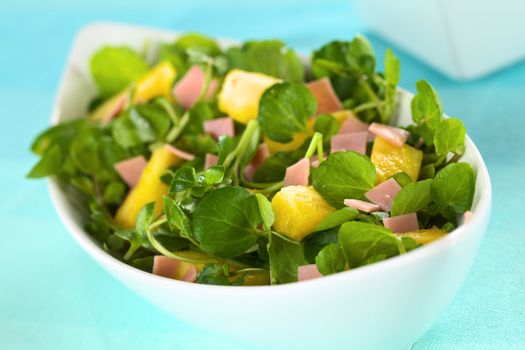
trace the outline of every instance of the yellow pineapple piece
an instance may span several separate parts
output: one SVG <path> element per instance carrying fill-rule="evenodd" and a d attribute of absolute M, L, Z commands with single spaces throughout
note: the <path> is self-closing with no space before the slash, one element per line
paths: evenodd
<path fill-rule="evenodd" d="M 179 158 L 167 150 L 163 147 L 158 147 L 152 154 L 136 186 L 128 194 L 124 201 L 118 209 L 115 218 L 115 222 L 119 225 L 125 228 L 132 228 L 135 224 L 136 219 L 139 212 L 146 203 L 155 202 L 155 216 L 161 212 L 162 208 L 163 195 L 167 194 L 168 186 L 161 181 L 161 175 L 170 167 L 180 162 Z"/>
<path fill-rule="evenodd" d="M 282 80 L 260 73 L 253 73 L 237 69 L 233 69 L 225 76 L 222 88 L 218 96 L 218 104 L 221 111 L 227 114 L 233 119 L 239 123 L 246 124 L 257 117 L 260 98 L 266 89 Z"/>
<path fill-rule="evenodd" d="M 419 173 L 423 156 L 423 152 L 412 147 L 406 144 L 401 147 L 394 146 L 381 137 L 377 136 L 374 141 L 371 157 L 371 161 L 375 165 L 377 174 L 377 183 L 380 183 L 399 172 L 404 172 L 408 174 L 414 182 L 417 180 Z"/>
<path fill-rule="evenodd" d="M 427 244 L 444 236 L 448 233 L 438 228 L 433 228 L 431 229 L 425 229 L 413 231 L 402 233 L 396 233 L 397 236 L 404 237 L 409 237 L 415 240 L 419 244 Z"/>
<path fill-rule="evenodd" d="M 281 189 L 272 199 L 272 206 L 275 216 L 274 229 L 278 232 L 298 241 L 302 240 L 306 236 L 313 231 L 316 226 L 329 214 L 335 210 L 334 208 L 329 205 L 313 187 L 297 186 L 289 186 Z"/>
<path fill-rule="evenodd" d="M 172 99 L 171 91 L 176 75 L 176 71 L 172 64 L 168 61 L 160 63 L 136 81 L 135 85 L 133 101 L 135 104 L 144 103 L 155 97 L 162 96 L 166 97 L 170 102 Z"/>

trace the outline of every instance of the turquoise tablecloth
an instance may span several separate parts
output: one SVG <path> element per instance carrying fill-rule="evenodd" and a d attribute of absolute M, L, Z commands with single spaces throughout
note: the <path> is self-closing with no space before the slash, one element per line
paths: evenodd
<path fill-rule="evenodd" d="M 193 1 L 180 4 L 174 1 L 112 2 L 99 0 L 35 2 L 2 0 L 0 4 L 0 165 L 1 172 L 0 191 L 0 349 L 240 349 L 244 347 L 205 334 L 168 316 L 145 302 L 112 278 L 92 261 L 71 239 L 50 204 L 45 182 L 26 181 L 23 177 L 35 159 L 27 152 L 32 136 L 47 125 L 54 96 L 67 53 L 77 30 L 87 23 L 97 20 L 111 20 L 185 31 L 190 30 L 237 39 L 280 37 L 299 50 L 310 50 L 333 38 L 347 39 L 365 29 L 348 1 L 242 1 Z M 462 289 L 431 330 L 416 345 L 414 349 L 525 349 L 525 231 L 524 227 L 525 127 L 525 63 L 518 64 L 506 70 L 475 82 L 459 83 L 445 78 L 397 49 L 402 61 L 402 86 L 412 90 L 416 80 L 424 76 L 439 90 L 447 113 L 461 118 L 487 161 L 494 187 L 494 210 L 489 229 L 478 257 Z M 382 55 L 387 45 L 378 38 L 371 36 L 375 48 Z"/>

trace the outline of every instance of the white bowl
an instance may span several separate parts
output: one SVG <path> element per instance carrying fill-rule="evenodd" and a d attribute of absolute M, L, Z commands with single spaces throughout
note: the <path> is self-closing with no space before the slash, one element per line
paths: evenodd
<path fill-rule="evenodd" d="M 471 163 L 477 173 L 477 177 L 472 219 L 444 238 L 404 255 L 382 262 L 315 280 L 278 286 L 240 287 L 199 285 L 163 278 L 131 267 L 110 256 L 83 230 L 78 213 L 54 180 L 50 180 L 50 191 L 55 207 L 68 230 L 85 251 L 104 268 L 119 280 L 155 305 L 181 319 L 211 332 L 263 348 L 304 349 L 338 348 L 357 349 L 406 349 L 428 330 L 459 288 L 473 261 L 489 220 L 491 205 L 491 186 L 487 169 L 475 145 L 468 139 L 463 160 Z M 87 69 L 87 63 L 91 54 L 104 44 L 126 44 L 139 49 L 146 39 L 154 42 L 173 40 L 177 34 L 113 24 L 95 24 L 83 29 L 77 36 L 61 83 L 52 118 L 53 123 L 83 115 L 86 105 L 94 90 Z M 401 92 L 400 123 L 408 123 L 410 116 L 410 93 Z"/>

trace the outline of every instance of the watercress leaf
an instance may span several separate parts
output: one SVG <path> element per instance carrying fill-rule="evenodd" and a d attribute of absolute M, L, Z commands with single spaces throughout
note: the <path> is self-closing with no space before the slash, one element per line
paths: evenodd
<path fill-rule="evenodd" d="M 346 263 L 341 248 L 336 244 L 330 244 L 322 249 L 319 253 L 316 258 L 316 264 L 319 271 L 324 275 L 328 275 L 339 272 L 343 271 Z"/>
<path fill-rule="evenodd" d="M 229 270 L 228 266 L 217 264 L 209 264 L 204 266 L 202 270 L 197 276 L 196 282 L 201 284 L 222 285 L 242 285 L 243 281 L 241 276 L 239 279 L 234 279 L 229 276 Z"/>
<path fill-rule="evenodd" d="M 434 134 L 436 130 L 440 125 L 443 112 L 442 109 L 441 102 L 437 93 L 431 85 L 426 80 L 419 80 L 416 84 L 417 93 L 412 100 L 411 105 L 412 117 L 414 121 L 418 126 L 426 145 L 433 145 Z"/>
<path fill-rule="evenodd" d="M 137 146 L 141 145 L 143 143 L 136 130 L 136 126 L 129 117 L 129 113 L 125 112 L 119 115 L 111 124 L 111 130 L 113 138 L 118 145 L 124 148 L 128 149 Z"/>
<path fill-rule="evenodd" d="M 347 262 L 351 269 L 371 262 L 369 259 L 376 261 L 374 257 L 379 256 L 381 260 L 395 256 L 400 254 L 400 248 L 401 241 L 396 236 L 392 234 L 390 230 L 381 226 L 362 222 L 352 221 L 342 225 L 339 231 L 339 242 Z"/>
<path fill-rule="evenodd" d="M 271 203 L 264 195 L 260 193 L 255 194 L 257 201 L 261 218 L 263 222 L 263 226 L 265 230 L 270 230 L 272 225 L 273 225 L 275 220 L 275 215 Z"/>
<path fill-rule="evenodd" d="M 335 117 L 329 114 L 322 114 L 318 116 L 317 115 L 314 126 L 314 131 L 318 132 L 322 134 L 324 139 L 327 140 L 332 136 L 338 133 L 340 128 L 340 125 L 335 118 Z"/>
<path fill-rule="evenodd" d="M 35 166 L 31 170 L 27 175 L 28 178 L 40 178 L 44 177 L 58 174 L 61 170 L 63 163 L 63 156 L 61 148 L 58 144 L 54 144 L 54 145 L 46 149 L 43 153 L 41 158 Z"/>
<path fill-rule="evenodd" d="M 345 152 L 337 152 L 329 155 L 319 166 L 313 174 L 312 179 L 313 186 L 329 204 L 337 208 L 342 207 L 344 199 L 349 198 L 361 199 L 365 193 L 373 187 L 376 181 L 376 172 L 374 166 L 368 157 L 359 153 L 351 151 Z"/>
<path fill-rule="evenodd" d="M 324 231 L 332 228 L 337 227 L 346 222 L 354 219 L 358 216 L 359 212 L 355 209 L 348 207 L 344 207 L 333 212 L 329 214 L 316 226 L 312 232 Z"/>
<path fill-rule="evenodd" d="M 373 74 L 375 70 L 375 56 L 372 48 L 368 40 L 362 36 L 358 35 L 348 44 L 348 48 L 346 52 L 346 61 L 351 71 L 355 73 Z"/>
<path fill-rule="evenodd" d="M 233 152 L 237 145 L 238 139 L 227 136 L 224 136 L 219 139 L 218 145 L 217 143 L 218 153 L 218 164 L 222 164 L 228 155 Z"/>
<path fill-rule="evenodd" d="M 62 122 L 45 130 L 36 137 L 31 146 L 31 151 L 36 154 L 42 156 L 47 149 L 53 145 L 57 144 L 61 147 L 62 151 L 67 152 L 70 144 L 81 128 L 83 128 L 86 124 L 86 119 L 76 119 L 74 120 Z"/>
<path fill-rule="evenodd" d="M 406 237 L 401 237 L 401 240 L 403 245 L 406 252 L 408 252 L 418 247 L 418 244 L 413 238 L 405 236 Z"/>
<path fill-rule="evenodd" d="M 155 202 L 152 202 L 145 205 L 138 213 L 135 225 L 135 231 L 139 233 L 143 237 L 147 237 L 147 231 L 149 227 L 153 222 L 154 218 L 155 220 L 154 214 Z"/>
<path fill-rule="evenodd" d="M 224 178 L 225 170 L 223 166 L 221 165 L 217 165 L 211 167 L 205 171 L 204 175 L 204 179 L 207 185 L 214 185 L 218 184 L 222 182 Z"/>
<path fill-rule="evenodd" d="M 122 181 L 116 180 L 111 182 L 104 188 L 103 197 L 105 202 L 112 204 L 120 204 L 124 198 L 126 194 L 126 185 Z"/>
<path fill-rule="evenodd" d="M 134 109 L 148 122 L 149 126 L 153 131 L 155 139 L 159 141 L 163 141 L 166 135 L 170 128 L 171 124 L 171 119 L 169 115 L 163 107 L 159 104 L 154 101 L 147 104 L 137 105 Z"/>
<path fill-rule="evenodd" d="M 127 47 L 111 47 L 107 46 L 97 51 L 92 57 L 90 61 L 90 68 L 93 79 L 101 96 L 108 97 L 119 92 L 139 77 L 148 70 L 148 66 L 138 53 Z"/>
<path fill-rule="evenodd" d="M 338 242 L 338 235 L 339 227 L 335 227 L 325 231 L 315 232 L 308 236 L 303 239 L 304 254 L 305 258 L 308 263 L 315 263 L 315 259 L 319 252 L 326 246 L 330 244 Z"/>
<path fill-rule="evenodd" d="M 294 51 L 286 47 L 282 41 L 276 40 L 269 40 L 265 41 L 250 41 L 245 43 L 240 47 L 234 47 L 229 49 L 226 54 L 231 68 L 237 68 L 249 71 L 264 73 L 287 81 L 299 83 L 304 81 L 304 68 L 301 61 Z"/>
<path fill-rule="evenodd" d="M 185 150 L 188 152 L 197 156 L 204 156 L 208 153 L 217 153 L 217 144 L 215 140 L 211 135 L 207 134 L 185 134 L 187 135 L 182 135 L 176 145 L 181 149 Z"/>
<path fill-rule="evenodd" d="M 431 191 L 432 199 L 441 210 L 453 210 L 457 215 L 471 209 L 475 190 L 475 182 L 476 178 L 475 173 L 469 163 L 454 163 L 448 165 L 439 171 L 432 182 Z"/>
<path fill-rule="evenodd" d="M 310 91 L 304 85 L 293 83 L 280 83 L 272 86 L 264 92 L 260 100 L 258 116 L 257 117 L 262 129 L 270 139 L 283 143 L 290 142 L 296 133 L 305 131 L 308 118 L 314 114 L 317 108 L 317 101 Z"/>
<path fill-rule="evenodd" d="M 176 201 L 171 198 L 167 196 L 163 197 L 164 210 L 170 229 L 175 230 L 179 230 L 182 237 L 192 237 L 192 231 L 190 219 L 186 215 Z"/>
<path fill-rule="evenodd" d="M 391 215 L 394 216 L 417 212 L 428 206 L 432 201 L 431 190 L 432 182 L 431 178 L 424 181 L 412 182 L 401 189 L 397 194 L 392 204 Z"/>
<path fill-rule="evenodd" d="M 193 231 L 196 238 L 200 241 L 202 248 L 207 252 L 222 257 L 233 257 L 242 254 L 257 243 L 256 227 L 261 221 L 256 198 L 252 196 L 248 190 L 238 187 L 225 187 L 209 192 L 199 203 L 193 215 Z"/>
<path fill-rule="evenodd" d="M 211 56 L 215 56 L 220 54 L 221 50 L 216 41 L 210 38 L 200 34 L 196 33 L 189 33 L 179 37 L 175 43 L 176 46 L 184 50 L 190 49 L 195 50 L 206 55 Z"/>
<path fill-rule="evenodd" d="M 434 135 L 434 143 L 437 155 L 442 156 L 446 155 L 451 152 L 461 155 L 464 151 L 466 130 L 463 124 L 459 119 L 454 118 L 450 118 L 442 121 L 439 126 Z"/>
<path fill-rule="evenodd" d="M 384 63 L 385 67 L 384 71 L 386 83 L 385 92 L 385 110 L 384 115 L 382 120 L 384 123 L 388 123 L 396 107 L 396 88 L 400 78 L 400 62 L 398 58 L 394 55 L 391 49 L 386 50 Z"/>
<path fill-rule="evenodd" d="M 168 193 L 172 194 L 178 192 L 183 192 L 187 190 L 192 189 L 195 185 L 197 178 L 196 172 L 194 168 L 190 166 L 183 166 L 176 170 L 171 181 Z"/>
<path fill-rule="evenodd" d="M 268 251 L 270 262 L 270 278 L 272 284 L 278 284 L 296 282 L 298 278 L 298 267 L 304 263 L 303 249 L 302 245 L 291 243 L 284 239 L 272 233 L 270 236 L 268 247 Z"/>
<path fill-rule="evenodd" d="M 89 129 L 84 129 L 73 141 L 71 145 L 69 154 L 75 166 L 83 172 L 92 175 L 98 175 L 106 169 L 100 156 L 101 148 L 101 140 L 102 136 L 100 130 L 91 128 Z"/>

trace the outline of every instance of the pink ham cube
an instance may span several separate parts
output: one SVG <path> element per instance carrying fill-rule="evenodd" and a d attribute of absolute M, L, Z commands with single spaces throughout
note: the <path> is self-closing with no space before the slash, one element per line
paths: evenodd
<path fill-rule="evenodd" d="M 341 134 L 335 135 L 331 138 L 331 153 L 342 151 L 354 151 L 358 152 L 362 154 L 366 154 L 366 150 L 368 134 L 366 130 L 361 132 L 357 132 L 345 134 Z"/>
<path fill-rule="evenodd" d="M 344 134 L 358 132 L 368 131 L 369 125 L 361 120 L 353 114 L 349 113 L 347 117 L 341 126 L 340 131 L 339 129 L 339 134 Z"/>
<path fill-rule="evenodd" d="M 382 211 L 390 212 L 394 198 L 401 189 L 401 187 L 392 177 L 388 180 L 383 182 L 375 187 L 369 191 L 365 193 L 366 198 L 373 203 L 378 205 Z"/>
<path fill-rule="evenodd" d="M 287 168 L 284 179 L 284 187 L 289 186 L 293 186 L 297 185 L 304 186 L 308 186 L 308 182 L 310 170 L 310 162 L 308 158 L 304 158 L 292 165 Z"/>
<path fill-rule="evenodd" d="M 344 203 L 344 205 L 355 209 L 358 210 L 369 213 L 372 212 L 379 211 L 380 207 L 376 204 L 367 202 L 361 200 L 353 199 L 345 199 L 343 203 Z"/>
<path fill-rule="evenodd" d="M 312 93 L 316 99 L 318 104 L 318 108 L 315 114 L 316 115 L 323 113 L 329 113 L 338 111 L 343 108 L 342 104 L 335 92 L 329 79 L 326 77 L 321 79 L 310 82 L 306 84 L 308 88 Z"/>
<path fill-rule="evenodd" d="M 180 268 L 183 268 L 183 264 L 178 260 L 172 259 L 168 257 L 162 255 L 158 255 L 154 257 L 153 270 L 153 274 L 165 277 L 167 278 L 176 279 L 189 282 L 194 282 L 196 279 L 197 271 L 194 265 L 191 265 L 185 273 L 182 278 L 178 278 Z"/>
<path fill-rule="evenodd" d="M 167 144 L 164 145 L 164 146 L 166 150 L 167 150 L 173 154 L 181 159 L 186 160 L 192 160 L 194 159 L 194 155 L 187 152 L 181 150 L 171 145 Z"/>
<path fill-rule="evenodd" d="M 172 93 L 180 105 L 187 109 L 191 108 L 198 98 L 204 85 L 205 79 L 205 74 L 199 65 L 193 65 L 179 82 L 174 86 Z M 217 81 L 213 80 L 209 84 L 205 98 L 208 100 L 213 96 L 216 91 L 218 86 Z"/>
<path fill-rule="evenodd" d="M 377 123 L 372 123 L 369 128 L 369 131 L 378 136 L 384 139 L 393 145 L 398 147 L 402 147 L 405 143 L 410 135 L 410 133 L 403 129 L 383 124 Z"/>
<path fill-rule="evenodd" d="M 308 265 L 303 265 L 298 267 L 298 281 L 303 281 L 318 278 L 323 276 L 319 271 L 316 264 L 310 264 Z"/>
<path fill-rule="evenodd" d="M 205 132 L 217 139 L 221 136 L 226 135 L 224 136 L 234 137 L 234 124 L 232 119 L 228 117 L 224 117 L 222 118 L 218 118 L 205 121 L 203 127 Z"/>
<path fill-rule="evenodd" d="M 147 164 L 146 159 L 142 156 L 137 156 L 132 158 L 131 158 L 118 162 L 114 164 L 114 168 L 128 186 L 131 188 L 135 187 L 138 182 L 143 171 Z"/>
<path fill-rule="evenodd" d="M 418 222 L 416 213 L 411 213 L 403 215 L 396 216 L 383 219 L 383 223 L 385 227 L 391 230 L 395 233 L 402 233 L 406 232 L 419 230 Z"/>

